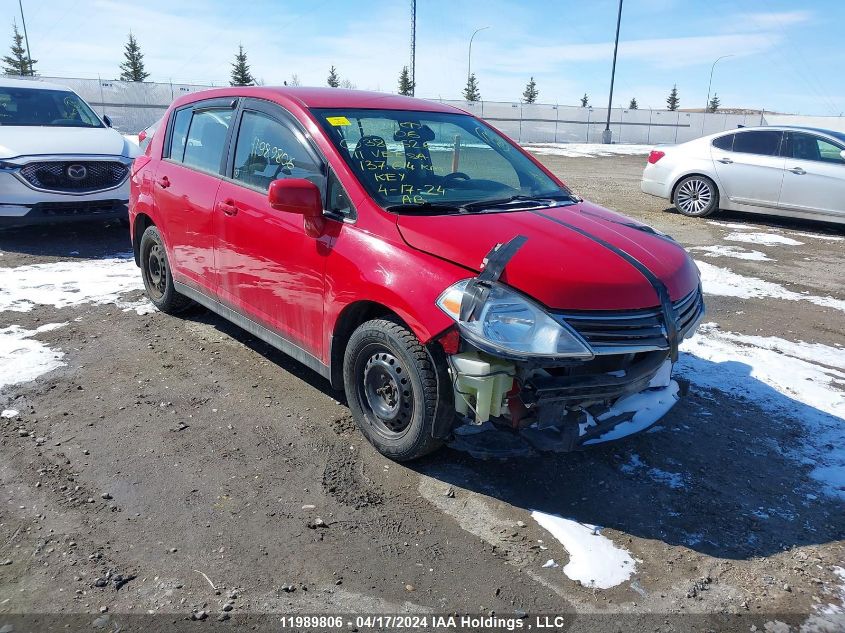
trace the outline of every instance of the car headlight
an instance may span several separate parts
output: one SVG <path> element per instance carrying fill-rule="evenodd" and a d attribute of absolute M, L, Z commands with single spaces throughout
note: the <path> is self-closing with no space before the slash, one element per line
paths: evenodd
<path fill-rule="evenodd" d="M 451 285 L 437 300 L 437 305 L 457 322 L 463 335 L 482 350 L 514 357 L 568 357 L 582 359 L 590 359 L 595 355 L 580 336 L 564 324 L 557 322 L 538 305 L 520 294 L 498 283 L 493 284 L 482 306 L 470 320 L 461 321 L 461 306 L 466 295 L 465 291 L 470 280 L 466 279 Z"/>

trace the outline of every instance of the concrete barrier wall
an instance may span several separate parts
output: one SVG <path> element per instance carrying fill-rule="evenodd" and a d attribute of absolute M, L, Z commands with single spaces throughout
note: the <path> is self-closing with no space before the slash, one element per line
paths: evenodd
<path fill-rule="evenodd" d="M 616 108 L 611 110 L 610 124 L 614 143 L 641 144 L 647 145 L 680 143 L 713 133 L 742 126 L 783 124 L 825 128 L 845 131 L 845 118 L 765 114 L 691 113 L 641 109 L 635 110 Z M 480 116 L 520 143 L 599 143 L 606 125 L 607 109 L 549 104 L 527 104 L 512 102 L 445 100 L 440 101 Z M 160 118 L 173 100 L 182 95 L 214 87 L 210 85 L 181 84 L 69 78 L 35 77 L 42 80 L 67 86 L 79 94 L 101 114 L 107 114 L 120 132 L 135 134 Z"/>

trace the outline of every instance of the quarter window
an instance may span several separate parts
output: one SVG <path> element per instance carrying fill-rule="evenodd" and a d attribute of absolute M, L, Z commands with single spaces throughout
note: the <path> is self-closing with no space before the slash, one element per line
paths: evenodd
<path fill-rule="evenodd" d="M 249 186 L 266 191 L 273 180 L 287 178 L 303 178 L 313 182 L 323 191 L 325 179 L 320 164 L 316 162 L 310 153 L 292 129 L 267 115 L 260 112 L 245 111 L 242 120 L 238 134 L 234 160 L 233 178 Z"/>
<path fill-rule="evenodd" d="M 733 152 L 747 153 L 761 155 L 774 156 L 778 155 L 782 134 L 780 131 L 749 131 L 735 134 L 735 139 L 733 145 Z"/>
<path fill-rule="evenodd" d="M 727 151 L 731 151 L 733 148 L 735 134 L 730 134 L 728 135 L 722 136 L 715 139 L 712 142 L 713 147 L 723 150 Z"/>
<path fill-rule="evenodd" d="M 225 148 L 228 130 L 231 119 L 233 113 L 231 109 L 215 109 L 194 112 L 191 121 L 184 150 L 184 157 L 182 162 L 186 165 L 215 174 L 219 174 Z"/>
<path fill-rule="evenodd" d="M 170 147 L 168 153 L 168 157 L 175 161 L 182 162 L 184 157 L 188 131 L 193 111 L 189 108 L 176 111 L 172 128 Z"/>

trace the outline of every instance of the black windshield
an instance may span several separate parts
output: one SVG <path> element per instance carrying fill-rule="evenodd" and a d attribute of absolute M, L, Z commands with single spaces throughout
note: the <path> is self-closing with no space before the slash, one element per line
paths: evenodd
<path fill-rule="evenodd" d="M 313 112 L 356 176 L 381 205 L 395 212 L 413 213 L 416 207 L 425 212 L 451 212 L 470 204 L 488 200 L 516 199 L 521 196 L 550 199 L 568 199 L 569 194 L 510 143 L 484 123 L 469 115 L 395 110 L 319 109 Z"/>
<path fill-rule="evenodd" d="M 103 127 L 102 123 L 88 105 L 77 95 L 70 91 L 17 87 L 0 87 L 0 126 L 40 126 L 63 127 Z"/>

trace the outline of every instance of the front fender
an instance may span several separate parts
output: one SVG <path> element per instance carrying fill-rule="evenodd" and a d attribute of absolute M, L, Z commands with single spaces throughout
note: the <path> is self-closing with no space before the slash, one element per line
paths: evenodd
<path fill-rule="evenodd" d="M 415 250 L 400 241 L 392 242 L 347 225 L 340 234 L 327 263 L 325 309 L 326 320 L 324 350 L 329 350 L 331 338 L 339 317 L 345 308 L 357 302 L 366 301 L 381 305 L 398 315 L 409 327 L 422 343 L 426 343 L 455 322 L 435 305 L 435 301 L 449 285 L 461 279 L 474 276 L 473 272 L 452 263 Z"/>

